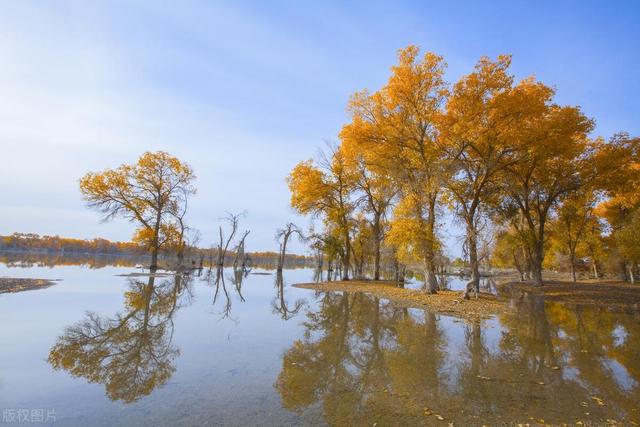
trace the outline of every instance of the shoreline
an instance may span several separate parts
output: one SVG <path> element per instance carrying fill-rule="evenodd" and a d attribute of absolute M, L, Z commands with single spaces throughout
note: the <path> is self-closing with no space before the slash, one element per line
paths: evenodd
<path fill-rule="evenodd" d="M 640 285 L 634 285 L 615 280 L 595 280 L 574 282 L 565 280 L 550 279 L 544 281 L 543 286 L 535 286 L 528 282 L 510 281 L 499 285 L 505 290 L 513 292 L 523 292 L 544 297 L 546 301 L 553 301 L 580 304 L 603 304 L 617 306 L 627 306 L 640 305 Z"/>
<path fill-rule="evenodd" d="M 394 282 L 382 281 L 370 281 L 354 280 L 352 281 L 339 281 L 312 283 L 305 283 L 293 284 L 294 287 L 319 291 L 326 291 L 361 292 L 369 295 L 386 299 L 395 304 L 410 308 L 424 308 L 433 310 L 438 313 L 472 321 L 480 321 L 508 311 L 508 302 L 500 299 L 494 295 L 481 292 L 476 300 L 474 296 L 467 300 L 463 299 L 460 291 L 441 290 L 436 294 L 427 294 L 419 290 L 408 289 L 397 287 Z"/>
<path fill-rule="evenodd" d="M 350 280 L 313 283 L 301 283 L 292 285 L 299 288 L 328 292 L 359 292 L 385 299 L 402 307 L 430 309 L 437 313 L 473 321 L 487 319 L 509 311 L 509 297 L 504 297 L 503 291 L 513 294 L 518 293 L 544 297 L 545 301 L 585 305 L 603 305 L 617 307 L 640 307 L 640 285 L 632 285 L 617 281 L 602 281 L 576 282 L 557 280 L 546 280 L 543 286 L 535 287 L 531 283 L 512 280 L 500 281 L 497 285 L 500 296 L 481 292 L 477 300 L 473 295 L 469 300 L 463 299 L 461 291 L 442 290 L 435 294 L 427 294 L 422 291 L 398 287 L 393 281 Z"/>

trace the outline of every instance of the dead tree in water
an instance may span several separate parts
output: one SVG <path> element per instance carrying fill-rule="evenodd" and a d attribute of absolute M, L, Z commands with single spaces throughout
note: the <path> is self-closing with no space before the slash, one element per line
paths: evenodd
<path fill-rule="evenodd" d="M 231 227 L 231 231 L 226 241 L 224 237 L 223 227 L 219 225 L 219 241 L 217 254 L 218 256 L 217 265 L 218 263 L 218 268 L 222 268 L 224 265 L 225 258 L 230 244 L 234 237 L 237 232 L 240 218 L 245 213 L 233 214 L 229 213 L 224 219 L 229 223 Z"/>
<path fill-rule="evenodd" d="M 287 223 L 284 228 L 277 230 L 276 235 L 276 240 L 280 242 L 280 247 L 277 270 L 282 272 L 284 265 L 286 253 L 286 249 L 288 242 L 290 238 L 293 234 L 297 234 L 300 239 L 303 239 L 303 234 L 299 227 L 293 223 Z"/>
<path fill-rule="evenodd" d="M 234 270 L 238 268 L 238 262 L 241 261 L 241 269 L 245 269 L 247 257 L 245 255 L 245 240 L 251 230 L 246 230 L 239 241 L 238 245 L 236 247 L 235 252 L 235 256 L 233 264 Z"/>

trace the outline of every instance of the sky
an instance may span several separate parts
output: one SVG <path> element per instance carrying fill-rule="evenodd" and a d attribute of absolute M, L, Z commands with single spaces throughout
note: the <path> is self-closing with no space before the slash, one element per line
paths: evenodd
<path fill-rule="evenodd" d="M 99 214 L 85 207 L 78 189 L 78 179 L 88 171 L 97 171 L 133 162 L 145 151 L 165 150 L 193 166 L 198 192 L 190 204 L 189 222 L 202 233 L 201 245 L 210 246 L 224 213 L 247 211 L 240 228 L 251 229 L 247 250 L 274 250 L 274 231 L 291 220 L 307 228 L 312 220 L 297 216 L 290 207 L 286 176 L 296 163 L 315 156 L 326 142 L 335 142 L 341 127 L 349 120 L 345 108 L 351 94 L 362 89 L 378 90 L 387 80 L 398 49 L 413 44 L 444 56 L 448 64 L 447 79 L 452 82 L 470 71 L 481 56 L 513 55 L 512 71 L 518 80 L 531 75 L 557 89 L 556 102 L 581 106 L 586 115 L 596 120 L 594 135 L 608 138 L 618 130 L 640 135 L 640 2 L 634 1 L 418 1 L 362 2 L 262 1 L 28 1 L 0 2 L 0 146 L 3 158 L 0 174 L 0 234 L 26 232 L 84 238 L 100 237 L 128 241 L 135 226 L 123 220 L 101 223 Z M 459 255 L 461 229 L 445 218 L 440 229 L 450 255 Z M 304 245 L 295 242 L 292 250 L 304 254 Z"/>

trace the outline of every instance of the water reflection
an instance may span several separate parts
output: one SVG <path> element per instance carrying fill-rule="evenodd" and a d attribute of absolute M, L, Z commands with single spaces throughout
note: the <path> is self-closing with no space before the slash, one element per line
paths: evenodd
<path fill-rule="evenodd" d="M 188 277 L 180 274 L 173 277 L 160 279 L 152 275 L 146 281 L 129 278 L 129 289 L 125 294 L 124 311 L 113 317 L 100 316 L 95 313 L 87 313 L 85 319 L 67 328 L 51 349 L 48 360 L 55 369 L 64 369 L 74 376 L 83 377 L 90 382 L 104 384 L 108 397 L 113 400 L 120 400 L 129 403 L 149 394 L 157 387 L 167 382 L 175 370 L 174 363 L 180 352 L 172 343 L 174 326 L 173 318 L 178 309 L 190 301 L 190 281 Z"/>
<path fill-rule="evenodd" d="M 438 285 L 440 290 L 465 291 L 467 282 L 468 283 L 471 278 L 465 276 L 448 274 L 439 274 L 437 278 Z M 497 294 L 497 285 L 494 277 L 488 276 L 481 276 L 479 285 L 481 292 L 493 294 Z M 407 278 L 404 284 L 407 289 L 417 289 L 424 290 L 425 288 L 423 277 L 419 276 L 416 278 Z"/>
<path fill-rule="evenodd" d="M 214 270 L 210 268 L 205 275 L 203 280 L 215 289 L 213 297 L 213 306 L 217 307 L 219 300 L 221 307 L 219 314 L 221 319 L 230 319 L 235 320 L 232 316 L 232 292 L 238 295 L 241 302 L 246 302 L 242 292 L 242 288 L 243 280 L 250 274 L 250 269 L 242 268 L 232 268 L 230 274 L 227 278 L 232 286 L 227 287 L 223 268 L 218 268 Z"/>
<path fill-rule="evenodd" d="M 283 320 L 288 320 L 296 316 L 307 303 L 304 299 L 297 299 L 291 306 L 285 296 L 285 283 L 282 270 L 277 270 L 275 277 L 275 284 L 276 294 L 271 303 L 272 309 L 274 314 L 279 314 Z"/>
<path fill-rule="evenodd" d="M 0 252 L 0 264 L 5 264 L 10 268 L 23 268 L 27 269 L 35 267 L 44 267 L 53 268 L 57 266 L 74 266 L 79 265 L 86 266 L 92 269 L 100 269 L 108 266 L 129 267 L 133 267 L 137 265 L 148 265 L 149 259 L 145 255 L 128 256 L 104 254 L 66 254 L 62 252 L 45 253 L 39 252 Z"/>
<path fill-rule="evenodd" d="M 598 307 L 572 307 L 560 304 L 545 303 L 540 299 L 526 297 L 515 303 L 514 311 L 496 320 L 470 324 L 439 316 L 427 311 L 399 308 L 362 294 L 327 294 L 323 295 L 317 310 L 308 312 L 304 333 L 284 355 L 281 370 L 275 385 L 286 409 L 302 413 L 309 408 L 321 407 L 327 423 L 341 425 L 397 425 L 438 423 L 438 416 L 457 425 L 499 424 L 506 421 L 547 423 L 604 422 L 608 419 L 639 422 L 638 405 L 640 401 L 640 317 L 637 312 L 617 312 Z"/>

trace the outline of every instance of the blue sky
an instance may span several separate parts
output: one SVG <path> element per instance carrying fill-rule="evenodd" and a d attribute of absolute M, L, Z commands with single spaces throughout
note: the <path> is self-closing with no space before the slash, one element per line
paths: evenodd
<path fill-rule="evenodd" d="M 8 1 L 0 3 L 0 142 L 5 157 L 1 171 L 0 235 L 15 231 L 128 240 L 134 227 L 123 221 L 100 223 L 98 215 L 83 206 L 76 181 L 86 172 L 134 161 L 145 150 L 166 150 L 191 164 L 198 177 L 198 193 L 192 202 L 191 223 L 203 232 L 203 244 L 211 244 L 220 217 L 227 211 L 247 211 L 244 225 L 252 230 L 249 249 L 265 250 L 275 248 L 274 229 L 291 220 L 307 226 L 310 220 L 297 217 L 290 208 L 285 176 L 298 161 L 314 156 L 325 141 L 334 141 L 347 116 L 344 109 L 351 93 L 366 88 L 375 90 L 385 83 L 398 49 L 411 43 L 444 56 L 449 65 L 447 77 L 451 82 L 470 71 L 480 56 L 513 53 L 512 71 L 519 79 L 531 75 L 557 88 L 557 102 L 579 106 L 598 123 L 594 135 L 608 136 L 621 130 L 640 135 L 640 2 L 539 1 L 415 2 L 255 2 Z M 452 254 L 457 254 L 457 228 L 444 223 L 442 232 Z"/>

